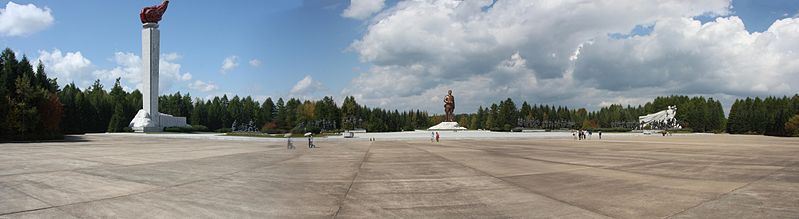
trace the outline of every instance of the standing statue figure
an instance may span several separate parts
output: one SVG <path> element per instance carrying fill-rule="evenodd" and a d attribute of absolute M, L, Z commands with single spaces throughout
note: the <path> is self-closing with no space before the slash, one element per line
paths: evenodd
<path fill-rule="evenodd" d="M 157 23 L 161 20 L 163 15 L 167 9 L 169 2 L 169 0 L 165 0 L 162 4 L 156 6 L 146 7 L 142 9 L 140 15 L 141 21 L 143 24 L 148 23 Z"/>
<path fill-rule="evenodd" d="M 445 122 L 455 122 L 454 110 L 455 108 L 455 99 L 453 95 L 452 94 L 452 90 L 449 90 L 447 96 L 445 96 L 444 100 Z"/>

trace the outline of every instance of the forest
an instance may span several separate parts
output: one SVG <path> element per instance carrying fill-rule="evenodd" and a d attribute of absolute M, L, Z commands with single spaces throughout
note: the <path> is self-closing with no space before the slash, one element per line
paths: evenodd
<path fill-rule="evenodd" d="M 576 129 L 618 131 L 628 131 L 638 128 L 638 116 L 665 110 L 667 106 L 677 106 L 677 119 L 685 131 L 782 136 L 799 136 L 799 94 L 792 97 L 775 97 L 738 99 L 732 104 L 728 119 L 719 100 L 698 96 L 675 96 L 659 97 L 643 105 L 634 106 L 610 105 L 594 111 L 542 104 L 530 104 L 524 100 L 520 106 L 510 98 L 485 106 L 480 106 L 476 112 L 456 115 L 457 123 L 472 130 L 517 131 L 524 129 Z M 108 91 L 97 79 L 89 88 L 81 89 L 72 82 L 61 88 L 55 79 L 47 77 L 45 66 L 37 64 L 36 69 L 25 55 L 19 60 L 11 49 L 5 49 L 0 56 L 0 116 L 0 141 L 14 141 L 60 139 L 65 134 L 74 134 L 108 132 L 130 132 L 128 125 L 142 105 L 142 93 L 137 90 L 130 92 L 123 90 L 119 78 Z M 388 132 L 424 129 L 443 121 L 443 115 L 435 115 L 419 110 L 400 111 L 371 107 L 357 103 L 354 97 L 345 97 L 341 104 L 336 103 L 333 98 L 328 96 L 315 100 L 268 98 L 261 102 L 250 97 L 224 96 L 206 100 L 178 92 L 158 97 L 160 112 L 175 116 L 186 117 L 193 131 L 229 132 L 234 131 L 257 131 L 269 133 L 339 132 L 343 130 L 364 129 L 370 132 Z"/>

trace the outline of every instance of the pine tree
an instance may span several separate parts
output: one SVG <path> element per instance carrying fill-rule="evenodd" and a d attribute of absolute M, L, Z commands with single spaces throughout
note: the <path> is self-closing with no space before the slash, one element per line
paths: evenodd
<path fill-rule="evenodd" d="M 797 114 L 792 117 L 784 124 L 784 128 L 786 132 L 786 135 L 789 136 L 799 137 L 799 114 Z"/>
<path fill-rule="evenodd" d="M 16 89 L 15 94 L 10 103 L 10 110 L 6 117 L 6 123 L 12 130 L 14 138 L 19 139 L 27 139 L 31 137 L 26 135 L 36 134 L 34 132 L 39 120 L 38 110 L 36 106 L 38 102 L 37 98 L 43 95 L 44 92 L 39 91 L 32 86 L 28 76 L 24 75 L 16 79 L 15 86 Z"/>
<path fill-rule="evenodd" d="M 107 132 L 122 132 L 126 126 L 125 121 L 124 111 L 123 109 L 123 105 L 120 101 L 120 103 L 116 103 L 114 108 L 114 112 L 110 120 L 108 125 Z"/>

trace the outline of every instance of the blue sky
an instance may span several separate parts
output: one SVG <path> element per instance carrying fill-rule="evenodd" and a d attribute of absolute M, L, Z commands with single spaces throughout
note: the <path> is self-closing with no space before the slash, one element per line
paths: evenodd
<path fill-rule="evenodd" d="M 345 51 L 349 44 L 364 30 L 358 30 L 364 22 L 340 17 L 341 11 L 348 6 L 344 1 L 247 1 L 224 3 L 217 1 L 177 1 L 172 2 L 161 24 L 162 40 L 161 53 L 176 53 L 182 57 L 176 62 L 181 64 L 181 71 L 188 72 L 195 78 L 207 81 L 212 81 L 220 87 L 218 92 L 260 96 L 273 95 L 286 95 L 293 85 L 307 75 L 323 81 L 333 89 L 339 88 L 354 76 L 353 68 L 362 66 L 355 53 Z M 46 30 L 24 37 L 3 37 L 3 44 L 33 58 L 37 57 L 39 51 L 58 49 L 64 52 L 78 51 L 99 68 L 113 68 L 116 64 L 112 59 L 115 52 L 131 52 L 139 55 L 141 48 L 141 24 L 137 17 L 141 7 L 160 3 L 153 1 L 15 1 L 19 4 L 33 3 L 37 6 L 51 8 L 55 23 Z M 224 74 L 219 73 L 223 60 L 230 56 L 238 56 L 240 66 Z M 176 86 L 166 92 L 175 91 L 214 94 L 216 93 L 192 91 L 184 86 Z M 261 61 L 261 67 L 250 66 L 248 62 L 254 59 Z"/>
<path fill-rule="evenodd" d="M 647 37 L 613 37 L 614 34 L 648 35 L 675 25 L 689 24 L 674 21 L 678 18 L 735 26 L 735 20 L 719 23 L 718 18 L 740 17 L 748 33 L 765 32 L 774 22 L 796 16 L 799 9 L 799 2 L 788 0 L 738 0 L 731 2 L 713 0 L 719 4 L 692 3 L 684 8 L 652 8 L 664 14 L 657 16 L 629 14 L 605 23 L 584 27 L 580 23 L 546 26 L 546 19 L 530 28 L 489 30 L 494 19 L 502 17 L 507 24 L 549 13 L 559 16 L 569 13 L 540 9 L 526 1 L 498 1 L 493 8 L 486 9 L 493 1 L 473 1 L 484 10 L 461 12 L 469 6 L 454 6 L 440 2 L 370 1 L 383 4 L 354 16 L 346 16 L 344 11 L 357 6 L 346 0 L 290 1 L 202 1 L 173 0 L 161 24 L 161 50 L 176 75 L 163 80 L 171 81 L 161 91 L 189 93 L 198 98 L 224 94 L 251 95 L 262 99 L 268 96 L 314 98 L 330 95 L 341 101 L 344 95 L 353 95 L 369 105 L 389 108 L 438 110 L 444 90 L 453 88 L 465 98 L 457 111 L 468 112 L 480 105 L 510 97 L 535 103 L 558 104 L 595 109 L 608 103 L 640 104 L 654 96 L 676 94 L 715 96 L 728 102 L 738 97 L 757 95 L 785 95 L 798 92 L 799 84 L 770 81 L 746 84 L 744 75 L 770 70 L 771 65 L 742 72 L 709 65 L 716 60 L 689 62 L 658 53 L 653 59 L 632 65 L 622 57 L 608 60 L 608 55 L 590 56 L 600 49 L 628 54 L 635 53 L 637 43 L 664 41 L 667 32 Z M 30 4 L 49 13 L 54 20 L 38 29 L 19 34 L 4 32 L 0 37 L 3 45 L 34 59 L 46 56 L 50 75 L 59 77 L 61 86 L 71 80 L 82 86 L 98 75 L 125 75 L 123 82 L 127 88 L 134 89 L 138 83 L 131 76 L 135 63 L 130 61 L 141 53 L 141 25 L 137 14 L 142 7 L 157 4 L 161 1 L 40 0 L 34 1 L 12 1 L 20 6 Z M 637 87 L 638 81 L 621 82 L 626 89 L 602 80 L 625 75 L 624 69 L 635 69 L 644 64 L 662 69 L 652 72 L 640 71 L 632 74 L 651 74 L 655 79 L 681 85 Z M 712 88 L 689 81 L 676 80 L 685 64 L 689 69 L 713 72 L 706 78 L 734 77 L 740 85 Z M 592 14 L 605 15 L 616 9 L 597 6 L 583 12 L 575 9 L 569 20 L 591 19 Z M 485 92 L 462 92 L 469 88 L 482 89 L 472 83 L 491 85 Z M 236 56 L 236 67 L 223 70 L 225 60 Z M 529 10 L 514 16 L 506 16 L 512 8 Z M 575 87 L 541 95 L 541 89 L 554 90 L 571 86 Z M 717 48 L 713 45 L 684 43 L 699 48 Z M 8 25 L 34 26 L 12 19 Z M 798 74 L 791 69 L 780 76 L 794 77 Z M 427 44 L 443 36 L 448 36 L 437 44 Z M 747 48 L 744 40 L 731 44 Z M 102 79 L 109 87 L 112 82 L 110 77 Z M 454 47 L 435 48 L 441 44 L 450 44 Z M 563 82 L 569 77 L 575 77 L 578 81 Z M 440 20 L 437 12 L 450 17 Z M 454 31 L 464 30 L 463 39 Z M 457 49 L 478 48 L 479 52 Z M 790 51 L 773 51 L 779 56 Z M 460 25 L 464 27 L 452 30 L 446 28 Z M 793 35 L 782 35 L 789 42 Z M 2 1 L 3 8 L 11 4 L 7 1 Z M 481 20 L 491 25 L 480 27 Z M 678 54 L 684 50 L 664 51 Z M 667 80 L 656 76 L 669 75 Z M 417 11 L 416 16 L 404 16 Z M 483 42 L 485 36 L 494 39 Z"/>

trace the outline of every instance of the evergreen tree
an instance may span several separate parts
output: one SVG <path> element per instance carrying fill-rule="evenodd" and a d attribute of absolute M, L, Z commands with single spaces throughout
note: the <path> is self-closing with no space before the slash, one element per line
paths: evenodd
<path fill-rule="evenodd" d="M 205 108 L 205 102 L 198 98 L 195 101 L 193 109 L 191 113 L 191 116 L 190 123 L 192 126 L 207 125 L 207 112 Z"/>
<path fill-rule="evenodd" d="M 108 125 L 107 132 L 122 132 L 126 126 L 125 122 L 124 112 L 122 103 L 117 103 L 114 108 L 114 112 L 110 120 Z"/>
<path fill-rule="evenodd" d="M 287 109 L 286 109 L 284 101 L 282 98 L 279 98 L 276 104 L 277 114 L 276 118 L 275 119 L 277 123 L 278 128 L 284 129 L 288 129 L 286 127 L 290 126 L 290 124 L 286 124 L 286 122 L 288 115 Z"/>
<path fill-rule="evenodd" d="M 799 114 L 797 114 L 792 117 L 784 124 L 784 128 L 786 132 L 786 135 L 789 136 L 799 137 Z"/>
<path fill-rule="evenodd" d="M 262 131 L 263 131 L 276 128 L 278 126 L 274 123 L 274 119 L 276 112 L 276 107 L 274 103 L 271 98 L 272 97 L 268 97 L 261 106 L 261 111 L 260 109 L 259 114 L 260 120 L 262 124 Z"/>
<path fill-rule="evenodd" d="M 111 102 L 114 106 L 114 110 L 112 115 L 107 126 L 107 132 L 122 132 L 127 125 L 124 107 L 126 99 L 127 93 L 123 89 L 120 82 L 120 78 L 117 78 L 113 87 L 110 92 Z"/>
<path fill-rule="evenodd" d="M 19 139 L 27 139 L 26 135 L 30 135 L 36 128 L 35 124 L 39 123 L 38 109 L 35 107 L 38 102 L 37 97 L 42 94 L 36 90 L 31 84 L 29 77 L 24 75 L 16 79 L 15 86 L 16 89 L 15 94 L 10 103 L 11 107 L 9 112 L 6 116 L 6 123 L 12 131 L 14 138 Z"/>

